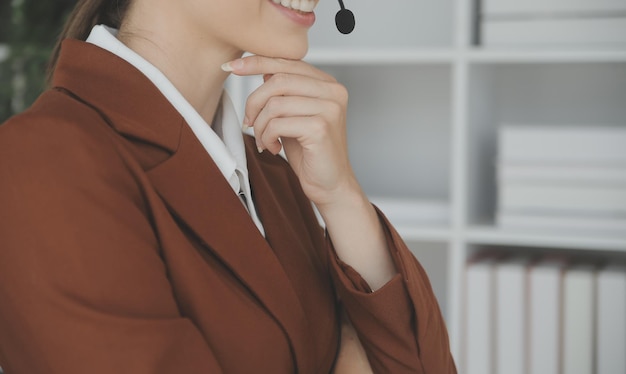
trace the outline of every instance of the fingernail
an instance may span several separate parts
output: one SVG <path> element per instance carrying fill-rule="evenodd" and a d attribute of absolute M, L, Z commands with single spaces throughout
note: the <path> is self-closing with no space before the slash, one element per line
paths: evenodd
<path fill-rule="evenodd" d="M 242 59 L 237 59 L 232 61 L 225 63 L 221 66 L 222 70 L 229 72 L 231 72 L 235 70 L 240 69 L 243 67 L 244 63 Z"/>
<path fill-rule="evenodd" d="M 243 131 L 247 131 L 251 126 L 250 127 L 250 122 L 247 116 L 244 117 L 244 118 L 242 127 Z"/>
<path fill-rule="evenodd" d="M 263 153 L 264 150 L 260 147 L 257 147 L 258 153 Z"/>

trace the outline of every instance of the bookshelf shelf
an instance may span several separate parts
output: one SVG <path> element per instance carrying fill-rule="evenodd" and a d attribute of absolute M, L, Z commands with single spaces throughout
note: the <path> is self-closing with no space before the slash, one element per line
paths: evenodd
<path fill-rule="evenodd" d="M 310 63 L 321 65 L 375 65 L 438 64 L 450 64 L 454 63 L 456 51 L 449 49 L 410 49 L 394 48 L 385 50 L 377 49 L 367 49 L 365 48 L 348 50 L 336 48 L 317 48 L 309 51 L 305 60 Z"/>
<path fill-rule="evenodd" d="M 575 50 L 569 49 L 558 50 L 550 49 L 531 50 L 509 49 L 494 49 L 472 48 L 467 53 L 467 57 L 470 62 L 478 64 L 483 63 L 587 63 L 620 62 L 626 62 L 626 50 L 622 49 L 579 49 Z"/>
<path fill-rule="evenodd" d="M 468 49 L 454 48 L 430 48 L 426 47 L 410 48 L 356 48 L 350 49 L 335 47 L 312 47 L 304 60 L 312 64 L 321 65 L 410 65 L 435 64 L 449 64 L 466 61 L 473 64 L 524 64 L 543 63 L 547 64 L 574 63 L 626 63 L 626 50 L 620 49 L 503 49 L 472 47 Z"/>
<path fill-rule="evenodd" d="M 514 246 L 526 246 L 542 248 L 562 248 L 586 250 L 600 250 L 609 251 L 626 252 L 626 236 L 619 237 L 614 235 L 597 233 L 591 233 L 587 234 L 578 232 L 539 232 L 535 230 L 506 230 L 500 229 L 494 226 L 484 225 L 470 226 L 466 233 L 466 241 L 472 244 L 476 244 Z"/>

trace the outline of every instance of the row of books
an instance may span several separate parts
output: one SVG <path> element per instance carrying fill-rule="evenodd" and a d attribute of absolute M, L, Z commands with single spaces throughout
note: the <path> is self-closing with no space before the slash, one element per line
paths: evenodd
<path fill-rule="evenodd" d="M 504 228 L 524 228 L 544 230 L 590 231 L 626 235 L 626 126 L 539 126 L 504 124 L 499 128 L 497 164 L 497 202 L 496 221 L 498 226 Z"/>
<path fill-rule="evenodd" d="M 592 265 L 570 265 L 565 259 L 545 258 L 535 262 L 523 257 L 500 259 L 494 256 L 484 256 L 467 264 L 463 362 L 463 372 L 467 374 L 556 374 L 560 373 L 575 374 L 607 374 L 626 373 L 626 264 L 606 265 L 600 268 Z"/>
<path fill-rule="evenodd" d="M 626 2 L 619 0 L 528 0 L 524 1 L 508 0 L 483 0 L 481 4 L 480 21 L 480 34 L 481 44 L 487 46 L 562 46 L 580 45 L 590 46 L 598 45 L 613 46 L 626 46 Z"/>

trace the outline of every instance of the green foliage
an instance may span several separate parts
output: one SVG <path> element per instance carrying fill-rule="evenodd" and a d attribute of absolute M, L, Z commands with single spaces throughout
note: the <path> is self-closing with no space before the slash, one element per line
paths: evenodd
<path fill-rule="evenodd" d="M 65 20 L 76 0 L 54 0 L 50 1 L 32 0 L 3 0 L 0 5 L 0 44 L 8 47 L 8 57 L 0 62 L 0 123 L 12 115 L 20 112 L 32 104 L 45 87 L 45 78 L 47 61 Z"/>

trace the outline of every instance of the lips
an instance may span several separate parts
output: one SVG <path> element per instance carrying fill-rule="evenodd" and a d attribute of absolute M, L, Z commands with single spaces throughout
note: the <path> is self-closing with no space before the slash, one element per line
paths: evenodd
<path fill-rule="evenodd" d="M 271 4 L 290 20 L 301 26 L 310 27 L 315 23 L 315 13 L 312 11 L 317 3 L 316 0 L 269 0 Z M 303 11 L 302 9 L 312 9 L 309 11 Z M 298 7 L 299 9 L 294 9 L 291 7 Z M 287 5 L 283 5 L 284 2 Z"/>

